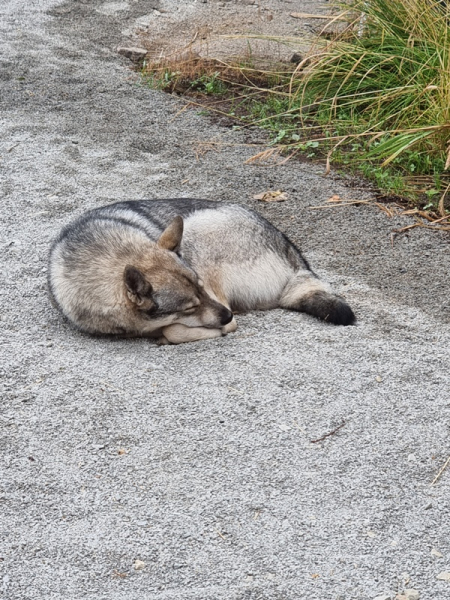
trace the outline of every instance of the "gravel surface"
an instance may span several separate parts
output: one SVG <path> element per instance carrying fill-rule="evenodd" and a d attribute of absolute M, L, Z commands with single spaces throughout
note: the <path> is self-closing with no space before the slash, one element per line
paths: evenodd
<path fill-rule="evenodd" d="M 351 198 L 363 196 L 336 176 L 324 178 L 322 166 L 291 162 L 277 169 L 243 164 L 262 147 L 245 145 L 265 136 L 222 128 L 170 96 L 140 87 L 116 48 L 138 19 L 160 5 L 152 0 L 128 2 L 29 0 L 3 0 L 0 7 L 0 180 L 3 283 L 1 287 L 2 374 L 0 509 L 0 599 L 5 600 L 191 600 L 366 600 L 415 589 L 423 600 L 447 600 L 450 596 L 450 555 L 450 467 L 431 485 L 449 456 L 450 237 L 417 229 L 391 243 L 391 229 L 410 222 L 367 206 L 310 211 L 333 194 Z M 193 196 L 241 202 L 257 208 L 298 243 L 317 272 L 343 293 L 358 315 L 357 327 L 333 327 L 303 315 L 279 310 L 238 316 L 239 331 L 222 339 L 162 348 L 146 340 L 96 340 L 70 329 L 51 306 L 46 293 L 46 260 L 49 244 L 64 223 L 89 208 L 126 198 Z M 290 198 L 282 204 L 262 205 L 251 198 L 268 189 L 283 189 Z M 305 10 L 306 3 L 292 2 L 293 10 Z"/>

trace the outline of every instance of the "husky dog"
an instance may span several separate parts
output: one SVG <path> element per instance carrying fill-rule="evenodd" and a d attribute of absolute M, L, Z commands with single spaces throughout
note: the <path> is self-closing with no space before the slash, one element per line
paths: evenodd
<path fill-rule="evenodd" d="M 349 325 L 355 321 L 353 311 L 343 299 L 330 291 L 329 287 L 314 274 L 296 246 L 283 234 L 257 213 L 240 205 L 200 200 L 177 199 L 173 200 L 149 200 L 121 202 L 89 211 L 63 229 L 51 248 L 49 260 L 49 288 L 54 301 L 62 312 L 75 326 L 87 333 L 158 337 L 161 343 L 178 343 L 218 337 L 235 330 L 237 326 L 232 312 L 272 309 L 278 307 L 304 312 L 334 324 Z"/>

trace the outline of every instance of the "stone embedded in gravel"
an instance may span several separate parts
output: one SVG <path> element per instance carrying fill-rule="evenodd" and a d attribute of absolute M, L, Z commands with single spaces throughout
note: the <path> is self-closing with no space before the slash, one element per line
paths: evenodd
<path fill-rule="evenodd" d="M 449 581 L 450 583 L 450 572 L 441 572 L 437 577 L 438 580 Z"/>
<path fill-rule="evenodd" d="M 432 556 L 438 558 L 443 558 L 443 554 L 440 552 L 435 548 L 433 548 L 430 553 L 431 555 Z"/>
<path fill-rule="evenodd" d="M 134 563 L 134 569 L 137 570 L 142 570 L 146 565 L 145 561 L 137 560 Z"/>
<path fill-rule="evenodd" d="M 406 589 L 404 592 L 395 596 L 395 600 L 419 600 L 420 598 L 420 594 L 417 590 L 413 589 Z"/>
<path fill-rule="evenodd" d="M 420 594 L 417 590 L 410 588 L 412 589 L 406 589 L 403 593 L 404 599 L 407 600 L 419 600 L 420 596 Z"/>
<path fill-rule="evenodd" d="M 143 59 L 147 55 L 147 51 L 145 48 L 135 47 L 118 47 L 117 50 L 118 54 L 119 54 L 133 61 L 133 62 L 137 62 Z"/>

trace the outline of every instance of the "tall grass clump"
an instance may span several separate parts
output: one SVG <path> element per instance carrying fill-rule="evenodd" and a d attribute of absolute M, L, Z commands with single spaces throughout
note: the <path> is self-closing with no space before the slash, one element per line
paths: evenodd
<path fill-rule="evenodd" d="M 340 3 L 341 17 L 345 17 L 348 24 L 343 33 L 324 47 L 312 51 L 312 64 L 302 73 L 300 65 L 291 82 L 291 105 L 314 106 L 313 122 L 325 135 L 331 157 L 336 156 L 338 160 L 356 165 L 368 175 L 385 179 L 387 183 L 400 180 L 416 192 L 441 198 L 441 212 L 444 200 L 442 195 L 443 173 L 450 165 L 450 10 L 448 2 L 432 0 L 348 0 Z"/>

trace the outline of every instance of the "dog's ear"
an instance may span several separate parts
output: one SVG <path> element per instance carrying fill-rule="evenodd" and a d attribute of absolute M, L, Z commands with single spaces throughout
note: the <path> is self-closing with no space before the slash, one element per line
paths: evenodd
<path fill-rule="evenodd" d="M 176 216 L 173 220 L 161 235 L 157 242 L 157 246 L 162 249 L 173 251 L 177 251 L 181 243 L 183 232 L 183 220 L 181 216 Z"/>
<path fill-rule="evenodd" d="M 142 272 L 133 266 L 127 265 L 124 271 L 124 280 L 128 298 L 138 306 L 142 306 L 146 300 L 150 299 L 153 290 L 151 285 L 145 278 Z"/>

